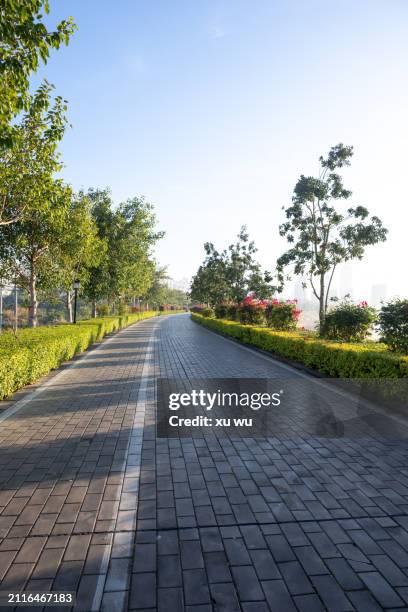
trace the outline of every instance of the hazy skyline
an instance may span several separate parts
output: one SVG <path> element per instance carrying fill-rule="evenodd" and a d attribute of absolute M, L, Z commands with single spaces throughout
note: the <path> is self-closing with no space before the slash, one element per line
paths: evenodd
<path fill-rule="evenodd" d="M 79 28 L 68 47 L 55 52 L 42 74 L 56 85 L 56 92 L 69 100 L 69 118 L 73 125 L 60 147 L 66 167 L 62 176 L 76 188 L 111 186 L 115 201 L 142 194 L 155 205 L 160 227 L 167 235 L 156 250 L 158 259 L 175 279 L 192 276 L 203 258 L 203 242 L 212 240 L 221 249 L 233 241 L 241 225 L 246 224 L 264 268 L 271 269 L 286 245 L 278 236 L 278 225 L 283 219 L 282 206 L 289 204 L 298 175 L 318 172 L 318 157 L 339 141 L 355 146 L 352 167 L 344 171 L 345 185 L 353 190 L 352 203 L 366 205 L 390 230 L 387 243 L 368 249 L 365 260 L 339 272 L 333 287 L 340 293 L 343 278 L 351 269 L 355 298 L 370 298 L 373 285 L 386 285 L 388 296 L 408 294 L 408 282 L 404 263 L 408 217 L 405 188 L 408 127 L 407 112 L 408 4 L 402 0 L 353 2 L 242 0 L 192 2 L 159 0 L 155 2 L 123 0 L 114 4 L 107 1 L 51 0 L 51 22 L 72 14 Z"/>

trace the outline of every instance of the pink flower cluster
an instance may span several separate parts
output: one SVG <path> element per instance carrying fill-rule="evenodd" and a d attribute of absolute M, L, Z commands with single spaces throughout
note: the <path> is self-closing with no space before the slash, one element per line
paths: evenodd
<path fill-rule="evenodd" d="M 368 302 L 366 301 L 361 301 L 358 305 L 359 308 L 367 308 L 368 306 Z"/>
<path fill-rule="evenodd" d="M 251 293 L 246 296 L 242 302 L 242 305 L 254 308 L 259 308 L 265 310 L 266 308 L 281 307 L 286 305 L 290 305 L 294 306 L 292 312 L 292 316 L 294 320 L 298 321 L 301 313 L 300 309 L 296 308 L 298 301 L 297 299 L 287 300 L 286 301 L 275 298 L 271 300 L 264 299 L 260 300 L 257 299 L 254 293 Z"/>

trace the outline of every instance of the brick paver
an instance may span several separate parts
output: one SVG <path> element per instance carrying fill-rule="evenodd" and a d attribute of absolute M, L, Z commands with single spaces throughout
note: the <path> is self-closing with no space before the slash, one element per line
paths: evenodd
<path fill-rule="evenodd" d="M 0 574 L 2 590 L 62 590 L 78 592 L 76 610 L 147 610 L 196 612 L 230 610 L 249 612 L 292 610 L 355 610 L 408 609 L 408 450 L 406 441 L 375 436 L 338 438 L 294 435 L 255 439 L 213 436 L 170 439 L 156 438 L 155 380 L 158 376 L 187 379 L 224 378 L 294 378 L 301 376 L 273 360 L 244 349 L 192 323 L 187 315 L 143 321 L 115 336 L 55 378 L 21 410 L 0 423 Z"/>

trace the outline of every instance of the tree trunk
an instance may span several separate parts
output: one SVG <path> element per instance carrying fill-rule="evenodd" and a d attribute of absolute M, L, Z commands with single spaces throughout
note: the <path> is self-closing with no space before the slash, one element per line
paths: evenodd
<path fill-rule="evenodd" d="M 67 291 L 66 294 L 66 318 L 68 323 L 72 323 L 73 321 L 73 317 L 72 304 L 73 296 L 71 291 Z"/>
<path fill-rule="evenodd" d="M 326 311 L 325 304 L 325 277 L 324 273 L 320 275 L 320 282 L 319 305 L 319 330 L 321 336 L 323 333 L 325 318 Z"/>
<path fill-rule="evenodd" d="M 92 303 L 92 318 L 96 318 L 97 316 L 97 305 L 96 300 L 93 300 Z"/>
<path fill-rule="evenodd" d="M 37 310 L 38 306 L 37 295 L 36 281 L 37 279 L 33 260 L 31 260 L 30 265 L 29 293 L 29 319 L 28 323 L 29 327 L 36 327 L 38 323 L 37 318 Z"/>

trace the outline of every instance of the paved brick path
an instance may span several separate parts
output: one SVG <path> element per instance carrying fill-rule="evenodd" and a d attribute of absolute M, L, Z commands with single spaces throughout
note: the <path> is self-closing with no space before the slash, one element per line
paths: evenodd
<path fill-rule="evenodd" d="M 408 609 L 408 446 L 405 440 L 384 439 L 279 437 L 264 439 L 203 438 L 155 439 L 155 380 L 157 376 L 188 378 L 258 377 L 267 378 L 298 376 L 272 360 L 246 350 L 196 325 L 184 315 L 144 321 L 118 334 L 53 379 L 19 411 L 0 423 L 0 573 L 2 590 L 56 590 L 77 591 L 77 610 L 157 610 L 161 612 L 282 611 Z"/>

